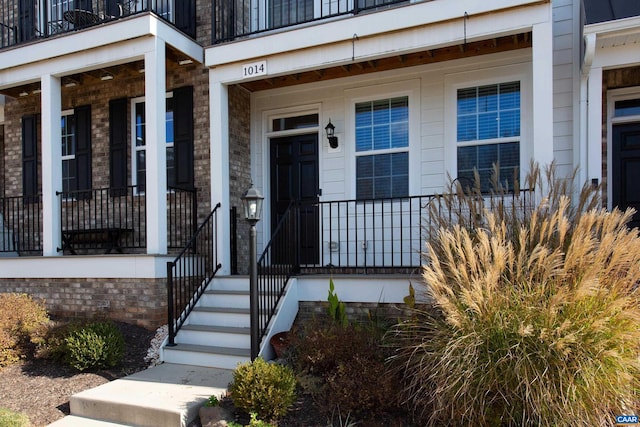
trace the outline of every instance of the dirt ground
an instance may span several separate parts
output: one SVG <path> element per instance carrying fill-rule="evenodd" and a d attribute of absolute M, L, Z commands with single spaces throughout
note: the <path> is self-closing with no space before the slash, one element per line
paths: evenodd
<path fill-rule="evenodd" d="M 6 408 L 26 414 L 34 427 L 40 427 L 45 426 L 69 414 L 69 397 L 73 394 L 86 390 L 146 368 L 147 364 L 144 359 L 155 332 L 139 327 L 122 323 L 117 323 L 125 338 L 125 354 L 121 366 L 112 369 L 90 372 L 79 372 L 72 368 L 52 361 L 29 358 L 18 364 L 0 370 L 0 407 Z"/>

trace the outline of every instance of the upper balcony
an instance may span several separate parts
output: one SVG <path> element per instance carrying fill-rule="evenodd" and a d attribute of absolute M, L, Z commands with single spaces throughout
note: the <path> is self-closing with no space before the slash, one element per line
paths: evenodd
<path fill-rule="evenodd" d="M 111 21 L 146 12 L 152 12 L 164 20 L 191 37 L 195 39 L 196 27 L 196 0 L 0 0 L 0 49 L 48 38 L 54 36 L 96 26 Z"/>
<path fill-rule="evenodd" d="M 397 4 L 409 3 L 409 0 L 230 0 L 213 0 L 212 16 L 213 28 L 212 35 L 214 44 L 230 41 L 247 36 L 326 19 L 334 18 L 345 15 L 355 15 L 370 10 L 390 7 Z"/>

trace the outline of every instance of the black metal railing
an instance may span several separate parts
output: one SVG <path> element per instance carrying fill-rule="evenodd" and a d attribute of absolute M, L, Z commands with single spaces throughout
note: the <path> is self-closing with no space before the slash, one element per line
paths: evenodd
<path fill-rule="evenodd" d="M 17 256 L 42 255 L 42 195 L 35 196 L 21 196 L 0 198 L 0 253 Z"/>
<path fill-rule="evenodd" d="M 475 222 L 483 213 L 483 209 L 516 204 L 518 210 L 530 209 L 533 204 L 533 191 L 522 190 L 516 193 L 494 194 L 480 194 L 476 197 L 458 197 L 454 194 L 416 196 L 399 198 L 329 201 L 310 204 L 299 204 L 297 210 L 306 214 L 300 220 L 300 266 L 303 273 L 340 269 L 344 272 L 373 272 L 410 270 L 420 266 L 427 239 L 440 218 L 445 218 L 450 222 Z"/>
<path fill-rule="evenodd" d="M 272 234 L 271 240 L 266 246 L 257 263 L 258 267 L 257 283 L 258 291 L 258 305 L 257 310 L 258 322 L 258 343 L 263 338 L 280 300 L 284 293 L 289 278 L 299 270 L 298 246 L 299 232 L 299 206 L 293 201 L 288 208 L 281 218 Z M 252 330 L 252 334 L 257 332 Z"/>
<path fill-rule="evenodd" d="M 147 243 L 146 204 L 146 197 L 137 185 L 123 188 L 107 188 L 61 192 L 56 193 L 60 197 L 62 246 L 59 250 L 76 255 L 80 249 L 87 253 L 136 252 L 142 252 Z M 182 248 L 194 233 L 197 213 L 196 191 L 176 188 L 169 188 L 167 195 L 167 242 L 170 249 Z"/>
<path fill-rule="evenodd" d="M 309 0 L 214 0 L 212 6 L 212 30 L 213 44 L 229 41 L 242 37 L 267 31 L 334 17 L 342 15 L 355 15 L 362 11 L 385 7 L 400 3 L 407 3 L 407 0 L 335 0 L 316 2 Z"/>
<path fill-rule="evenodd" d="M 0 48 L 6 47 L 59 34 L 86 28 L 124 17 L 144 12 L 153 12 L 161 18 L 177 27 L 191 36 L 195 38 L 195 0 L 72 0 L 68 1 L 54 0 L 0 0 Z"/>
<path fill-rule="evenodd" d="M 218 214 L 221 205 L 219 202 L 207 217 L 181 252 L 173 261 L 167 263 L 167 295 L 168 317 L 168 346 L 175 346 L 175 336 L 214 276 L 221 266 L 218 260 L 218 240 L 217 236 Z"/>

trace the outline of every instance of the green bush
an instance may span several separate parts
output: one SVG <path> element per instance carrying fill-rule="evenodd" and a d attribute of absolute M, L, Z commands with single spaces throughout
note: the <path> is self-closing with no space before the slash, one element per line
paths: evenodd
<path fill-rule="evenodd" d="M 31 424 L 29 418 L 24 414 L 12 411 L 4 408 L 0 408 L 0 427 L 29 427 Z"/>
<path fill-rule="evenodd" d="M 73 330 L 65 337 L 65 360 L 73 367 L 81 371 L 88 369 L 95 369 L 110 368 L 115 366 L 121 361 L 124 351 L 124 339 L 122 334 L 118 328 L 112 323 L 108 322 L 94 322 Z"/>
<path fill-rule="evenodd" d="M 527 181 L 538 189 L 540 203 L 525 212 L 514 204 L 498 203 L 467 223 L 440 221 L 439 228 L 428 243 L 427 261 L 423 273 L 423 293 L 433 302 L 433 310 L 416 310 L 414 318 L 395 326 L 393 362 L 406 381 L 403 395 L 426 425 L 442 425 L 452 421 L 460 425 L 577 426 L 613 425 L 613 415 L 632 412 L 640 406 L 640 362 L 638 356 L 640 348 L 640 240 L 637 230 L 628 230 L 626 223 L 632 214 L 603 210 L 596 191 L 585 187 L 579 199 L 571 204 L 572 181 L 556 179 L 553 167 L 549 168 L 544 182 L 535 166 Z M 468 208 L 483 196 L 471 191 L 451 196 L 452 202 Z"/>
<path fill-rule="evenodd" d="M 235 406 L 249 413 L 255 413 L 260 420 L 276 420 L 283 417 L 295 401 L 295 393 L 296 381 L 294 373 L 289 367 L 272 363 L 267 363 L 261 358 L 257 358 L 253 362 L 240 365 L 233 371 L 233 381 L 230 387 L 230 394 Z"/>
<path fill-rule="evenodd" d="M 33 300 L 29 295 L 13 293 L 0 294 L 0 368 L 16 362 L 26 355 L 33 344 L 38 344 L 41 340 L 49 320 L 44 303 Z"/>

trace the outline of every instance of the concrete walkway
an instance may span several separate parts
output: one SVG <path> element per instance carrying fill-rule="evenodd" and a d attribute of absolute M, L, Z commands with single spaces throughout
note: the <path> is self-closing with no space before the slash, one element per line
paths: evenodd
<path fill-rule="evenodd" d="M 70 399 L 71 415 L 52 423 L 49 427 L 73 427 L 77 426 L 90 427 L 124 426 L 145 427 L 185 427 L 198 416 L 198 410 L 211 395 L 219 397 L 225 393 L 232 378 L 231 370 L 165 363 L 134 374 L 73 395 Z"/>

